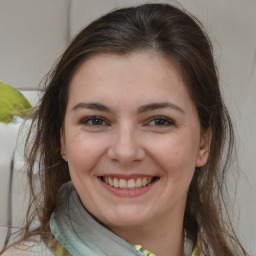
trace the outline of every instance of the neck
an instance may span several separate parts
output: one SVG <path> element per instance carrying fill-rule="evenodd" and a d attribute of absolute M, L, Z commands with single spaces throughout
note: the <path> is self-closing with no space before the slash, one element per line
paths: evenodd
<path fill-rule="evenodd" d="M 166 223 L 166 218 L 159 218 L 156 223 L 151 222 L 139 227 L 137 226 L 122 227 L 122 228 L 109 227 L 113 232 L 127 241 L 133 244 L 137 244 L 141 245 L 144 249 L 148 250 L 158 256 L 182 256 L 183 254 L 184 239 L 183 228 L 183 216 L 172 216 L 172 218 L 167 218 L 171 221 Z"/>

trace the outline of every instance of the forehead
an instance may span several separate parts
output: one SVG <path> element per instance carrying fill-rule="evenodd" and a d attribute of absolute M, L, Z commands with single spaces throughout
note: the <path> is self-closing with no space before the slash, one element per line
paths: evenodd
<path fill-rule="evenodd" d="M 108 53 L 101 53 L 92 55 L 83 62 L 79 66 L 74 73 L 71 79 L 71 84 L 76 78 L 76 76 L 80 76 L 81 79 L 81 73 L 88 73 L 85 75 L 98 76 L 102 73 L 103 77 L 106 73 L 110 73 L 111 77 L 114 76 L 119 75 L 122 68 L 126 69 L 127 72 L 132 71 L 134 76 L 138 75 L 141 77 L 143 74 L 145 79 L 147 76 L 149 79 L 153 76 L 156 78 L 157 73 L 159 78 L 164 78 L 167 73 L 173 77 L 173 78 L 180 79 L 181 77 L 177 67 L 176 68 L 175 61 L 170 57 L 166 57 L 159 53 L 153 50 L 142 50 L 140 51 L 136 51 L 129 53 L 124 54 Z M 150 73 L 147 71 L 152 71 Z"/>
<path fill-rule="evenodd" d="M 181 77 L 174 63 L 170 60 L 153 51 L 143 51 L 141 52 L 136 52 L 124 55 L 110 54 L 98 54 L 91 57 L 81 64 L 74 74 L 70 82 L 69 99 L 69 103 L 73 101 L 93 100 L 101 102 L 106 101 L 125 103 L 126 101 L 134 102 L 149 103 L 145 101 L 165 101 L 170 99 L 173 101 L 180 101 L 181 105 L 191 104 L 189 95 Z"/>

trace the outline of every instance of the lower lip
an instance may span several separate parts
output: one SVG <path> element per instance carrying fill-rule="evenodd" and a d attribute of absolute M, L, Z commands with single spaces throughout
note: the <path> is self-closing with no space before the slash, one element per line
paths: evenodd
<path fill-rule="evenodd" d="M 103 187 L 113 194 L 120 197 L 136 197 L 144 194 L 148 192 L 155 184 L 158 180 L 156 180 L 152 183 L 144 187 L 139 188 L 135 189 L 126 189 L 116 188 L 111 186 L 107 184 L 99 178 L 100 182 L 102 183 Z"/>

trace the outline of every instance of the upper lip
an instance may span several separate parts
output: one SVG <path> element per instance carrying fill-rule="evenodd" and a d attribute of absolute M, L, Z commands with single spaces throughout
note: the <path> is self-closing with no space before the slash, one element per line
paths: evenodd
<path fill-rule="evenodd" d="M 112 174 L 108 173 L 110 174 L 103 174 L 98 176 L 101 177 L 113 177 L 115 178 L 128 180 L 131 179 L 142 178 L 146 177 L 147 178 L 151 178 L 158 177 L 154 175 L 142 174 L 116 174 L 110 173 Z"/>

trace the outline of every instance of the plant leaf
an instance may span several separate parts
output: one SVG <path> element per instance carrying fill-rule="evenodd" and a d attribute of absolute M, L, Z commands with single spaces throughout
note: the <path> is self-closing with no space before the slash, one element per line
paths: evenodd
<path fill-rule="evenodd" d="M 1 81 L 0 82 L 0 122 L 2 122 L 6 124 L 13 122 L 15 116 L 19 116 L 23 118 L 29 115 L 33 110 L 33 108 L 29 102 L 24 96 L 24 95 L 17 90 L 11 86 Z"/>

